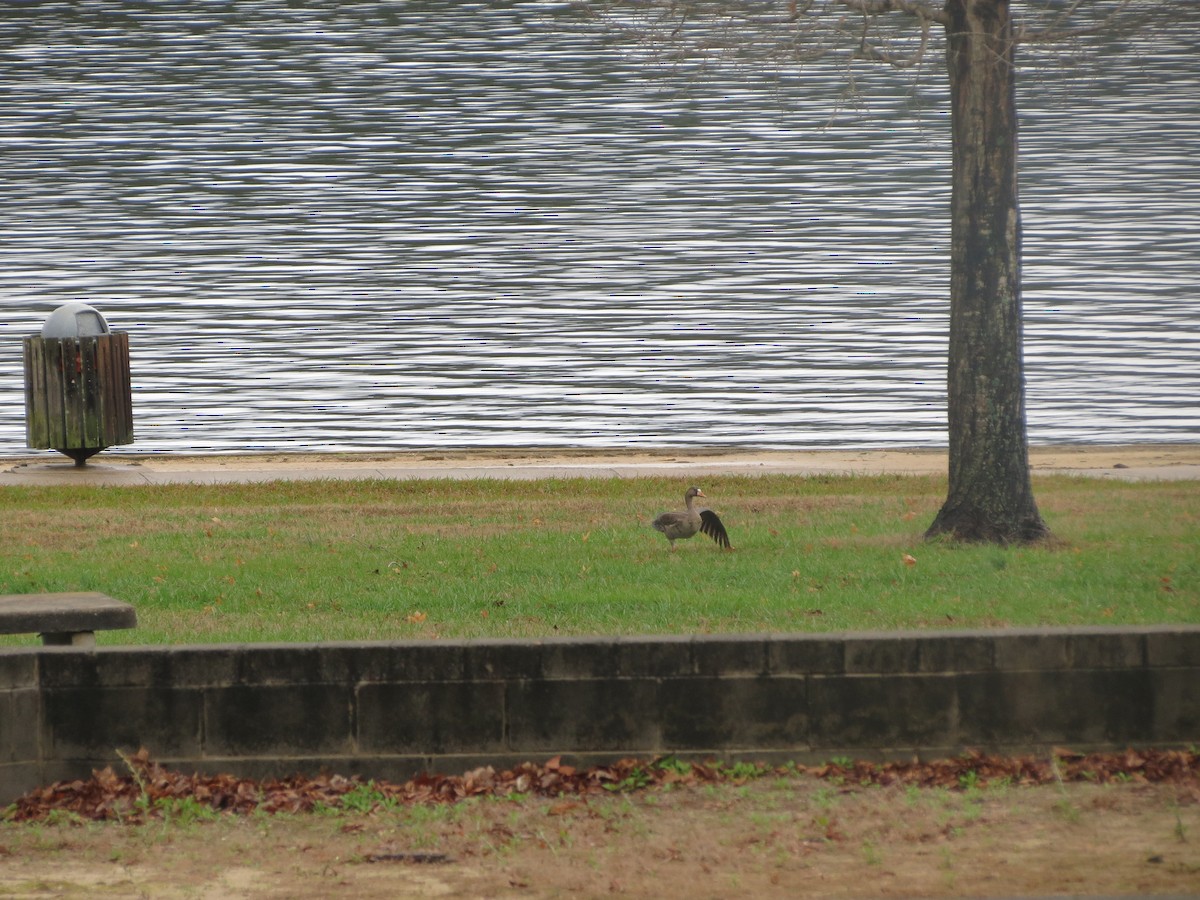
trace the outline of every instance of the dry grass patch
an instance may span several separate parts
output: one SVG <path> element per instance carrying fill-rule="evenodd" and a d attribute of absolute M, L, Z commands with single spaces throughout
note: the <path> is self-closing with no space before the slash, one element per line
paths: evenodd
<path fill-rule="evenodd" d="M 833 785 L 801 778 L 782 779 L 576 799 L 475 800 L 450 806 L 379 809 L 367 814 L 231 818 L 150 823 L 136 826 L 59 824 L 0 828 L 0 893 L 73 897 L 122 896 L 246 898 L 351 896 L 369 898 L 456 896 L 722 898 L 731 897 L 994 897 L 1067 893 L 1150 895 L 1193 892 L 1200 876 L 1200 809 L 1191 793 L 1160 785 L 1005 787 L 961 791 Z"/>

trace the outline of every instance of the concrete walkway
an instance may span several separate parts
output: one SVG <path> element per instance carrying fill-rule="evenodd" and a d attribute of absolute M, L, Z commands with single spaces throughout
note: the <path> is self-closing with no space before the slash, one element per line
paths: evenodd
<path fill-rule="evenodd" d="M 351 479 L 489 478 L 520 479 L 669 476 L 684 479 L 720 475 L 944 474 L 948 464 L 945 450 L 789 451 L 680 451 L 493 450 L 374 453 L 194 455 L 106 451 L 81 468 L 55 452 L 0 461 L 0 485 L 106 485 L 251 483 L 282 480 Z M 1031 467 L 1034 475 L 1061 474 L 1122 480 L 1200 480 L 1200 445 L 1146 445 L 1031 448 Z"/>

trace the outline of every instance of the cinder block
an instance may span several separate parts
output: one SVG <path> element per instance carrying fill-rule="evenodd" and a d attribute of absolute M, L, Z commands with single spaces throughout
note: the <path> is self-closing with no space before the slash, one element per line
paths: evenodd
<path fill-rule="evenodd" d="M 666 679 L 661 684 L 658 718 L 661 722 L 662 744 L 667 749 L 750 749 L 807 748 L 809 735 L 810 715 L 805 677 L 706 677 Z"/>
<path fill-rule="evenodd" d="M 29 688 L 0 690 L 0 763 L 26 763 L 40 760 L 39 738 L 40 734 L 39 709 L 40 705 L 40 693 L 34 686 Z"/>
<path fill-rule="evenodd" d="M 719 635 L 698 635 L 692 638 L 692 651 L 696 675 L 704 676 L 718 675 L 728 677 L 749 675 L 753 676 L 764 675 L 768 672 L 767 651 L 768 636 L 764 635 L 723 636 Z"/>
<path fill-rule="evenodd" d="M 1154 667 L 1196 667 L 1200 658 L 1200 626 L 1176 626 L 1146 634 L 1145 639 L 1148 665 Z"/>
<path fill-rule="evenodd" d="M 322 683 L 341 684 L 357 684 L 361 682 L 379 682 L 391 679 L 395 655 L 395 645 L 389 642 L 320 642 L 316 647 L 318 658 L 318 677 Z"/>
<path fill-rule="evenodd" d="M 97 652 L 64 646 L 43 648 L 38 657 L 39 681 L 43 688 L 48 689 L 60 687 L 88 687 L 100 684 L 97 668 Z"/>
<path fill-rule="evenodd" d="M 1073 634 L 1069 643 L 1069 654 L 1072 667 L 1076 669 L 1099 668 L 1143 668 L 1146 664 L 1145 639 L 1144 634 L 1114 631 Z"/>
<path fill-rule="evenodd" d="M 6 648 L 0 652 L 0 689 L 34 687 L 38 681 L 37 648 L 14 650 Z"/>
<path fill-rule="evenodd" d="M 685 676 L 695 674 L 695 663 L 692 652 L 692 640 L 690 636 L 680 635 L 662 636 L 630 636 L 617 639 L 614 649 L 614 675 L 621 677 L 666 677 Z"/>
<path fill-rule="evenodd" d="M 908 674 L 920 671 L 922 639 L 915 636 L 873 636 L 863 637 L 852 635 L 846 637 L 844 652 L 844 670 L 846 674 Z"/>
<path fill-rule="evenodd" d="M 1047 670 L 966 675 L 958 676 L 960 741 L 966 745 L 1117 744 L 1145 740 L 1152 733 L 1154 709 L 1153 685 L 1145 670 L 1111 670 L 1061 671 Z"/>
<path fill-rule="evenodd" d="M 612 678 L 616 673 L 616 642 L 612 639 L 551 638 L 541 642 L 541 670 L 543 678 L 552 679 L 601 678 Z"/>
<path fill-rule="evenodd" d="M 396 683 L 434 681 L 460 681 L 466 678 L 466 654 L 467 642 L 414 641 L 393 643 L 387 648 L 388 658 L 387 681 Z"/>
<path fill-rule="evenodd" d="M 464 677 L 468 680 L 480 680 L 533 679 L 543 677 L 541 641 L 499 640 L 481 639 L 467 642 L 464 648 Z"/>
<path fill-rule="evenodd" d="M 955 732 L 955 684 L 952 677 L 938 674 L 921 674 L 878 676 L 814 676 L 809 681 L 810 738 L 813 747 L 855 747 L 864 750 L 942 746 L 952 743 Z"/>
<path fill-rule="evenodd" d="M 534 752 L 573 751 L 643 751 L 661 746 L 658 719 L 652 714 L 657 704 L 657 683 L 649 679 L 565 679 L 550 681 L 518 681 L 508 684 L 506 694 L 509 750 Z"/>
<path fill-rule="evenodd" d="M 994 653 L 995 643 L 994 636 L 975 633 L 952 633 L 926 636 L 918 639 L 919 671 L 927 673 L 981 672 L 990 671 L 995 667 Z"/>
<path fill-rule="evenodd" d="M 364 684 L 357 689 L 357 750 L 372 755 L 424 755 L 501 750 L 505 748 L 505 685 L 500 682 L 450 682 L 431 681 L 394 684 Z"/>
<path fill-rule="evenodd" d="M 998 633 L 995 638 L 994 660 L 996 669 L 1002 671 L 1032 671 L 1065 669 L 1070 667 L 1070 645 L 1069 632 L 1055 629 L 1039 629 L 1035 630 L 1012 630 Z"/>
<path fill-rule="evenodd" d="M 777 635 L 771 637 L 766 644 L 768 671 L 773 674 L 786 675 L 827 674 L 843 673 L 845 666 L 845 640 L 829 635 Z"/>
<path fill-rule="evenodd" d="M 316 646 L 309 644 L 253 644 L 239 647 L 235 657 L 236 670 L 235 683 L 247 685 L 314 685 L 323 683 L 321 667 L 321 654 Z"/>
<path fill-rule="evenodd" d="M 352 735 L 352 688 L 344 685 L 299 684 L 289 685 L 239 685 L 210 688 L 203 691 L 204 755 L 229 756 L 245 755 L 296 756 L 331 753 L 348 754 L 355 750 Z"/>
<path fill-rule="evenodd" d="M 17 762 L 15 763 L 0 763 L 0 809 L 32 790 L 44 785 L 42 767 L 35 762 Z"/>
<path fill-rule="evenodd" d="M 163 685 L 159 687 L 87 687 L 47 689 L 42 693 L 45 758 L 89 757 L 110 758 L 115 748 L 137 749 L 145 745 L 153 754 L 198 755 L 200 750 L 201 695 L 199 691 Z"/>
<path fill-rule="evenodd" d="M 1152 718 L 1145 741 L 1152 742 L 1200 744 L 1200 657 L 1196 657 L 1196 668 L 1165 668 L 1150 670 L 1147 675 L 1153 698 Z"/>
<path fill-rule="evenodd" d="M 62 653 L 47 657 L 43 667 L 48 672 L 56 672 L 51 676 L 58 685 L 79 687 L 102 686 L 120 688 L 178 684 L 173 665 L 174 656 L 162 648 L 121 648 L 97 648 L 86 653 L 87 659 L 77 661 L 79 665 L 72 667 L 64 661 Z"/>
<path fill-rule="evenodd" d="M 225 686 L 235 683 L 238 676 L 239 660 L 245 645 L 181 645 L 155 649 L 169 657 L 173 683 L 182 687 L 206 687 Z"/>

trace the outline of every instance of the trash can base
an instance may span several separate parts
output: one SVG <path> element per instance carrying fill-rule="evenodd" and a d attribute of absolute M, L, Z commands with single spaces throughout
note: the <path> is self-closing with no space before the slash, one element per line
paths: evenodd
<path fill-rule="evenodd" d="M 96 447 L 98 448 L 72 448 L 68 449 L 54 448 L 59 452 L 64 454 L 74 460 L 76 466 L 79 467 L 85 466 L 89 458 L 103 450 L 104 448 Z"/>

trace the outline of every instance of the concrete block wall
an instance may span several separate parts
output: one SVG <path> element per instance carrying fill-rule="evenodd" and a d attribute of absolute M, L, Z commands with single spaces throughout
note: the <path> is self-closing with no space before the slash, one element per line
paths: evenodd
<path fill-rule="evenodd" d="M 1185 745 L 1200 741 L 1200 626 L 814 635 L 716 636 L 102 648 L 43 647 L 0 651 L 0 803 L 53 780 L 82 777 L 145 745 L 159 762 L 186 771 L 224 771 L 256 777 L 320 770 L 402 780 L 422 771 L 460 772 L 485 763 L 500 766 L 559 755 L 579 764 L 672 753 L 688 756 L 808 762 L 844 755 L 865 758 L 948 757 L 969 748 L 998 752 L 1028 752 L 1064 744 L 1078 750 Z"/>

